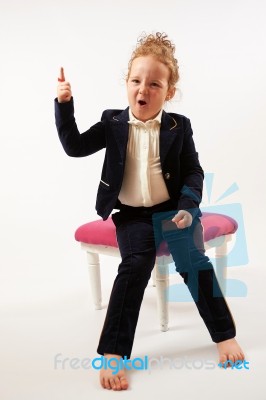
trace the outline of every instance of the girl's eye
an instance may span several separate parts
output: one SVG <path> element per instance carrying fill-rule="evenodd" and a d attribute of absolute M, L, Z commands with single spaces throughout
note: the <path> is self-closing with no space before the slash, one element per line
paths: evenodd
<path fill-rule="evenodd" d="M 151 86 L 157 86 L 155 87 L 159 86 L 158 83 L 154 82 L 153 82 L 152 81 Z"/>
<path fill-rule="evenodd" d="M 132 79 L 132 83 L 139 83 L 139 80 L 135 79 Z"/>

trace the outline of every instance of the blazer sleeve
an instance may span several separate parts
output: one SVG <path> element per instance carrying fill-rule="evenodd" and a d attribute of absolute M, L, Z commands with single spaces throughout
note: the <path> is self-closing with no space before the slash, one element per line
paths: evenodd
<path fill-rule="evenodd" d="M 183 186 L 181 187 L 181 191 L 178 205 L 178 209 L 185 209 L 189 211 L 194 216 L 198 214 L 199 210 L 198 208 L 202 198 L 203 181 L 204 177 L 204 173 L 199 161 L 193 138 L 193 133 L 190 121 L 187 117 L 186 120 L 184 138 L 182 150 L 180 158 L 180 169 Z"/>
<path fill-rule="evenodd" d="M 74 157 L 82 157 L 90 155 L 100 150 L 106 146 L 106 134 L 105 136 L 106 129 L 104 121 L 98 122 L 83 133 L 80 133 L 77 126 L 74 115 L 74 102 L 72 97 L 69 102 L 63 103 L 59 103 L 56 97 L 55 102 L 55 121 L 60 141 L 67 155 Z"/>

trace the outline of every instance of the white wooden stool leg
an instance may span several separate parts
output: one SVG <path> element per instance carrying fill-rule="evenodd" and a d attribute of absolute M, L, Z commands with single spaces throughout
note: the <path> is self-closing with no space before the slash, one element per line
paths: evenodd
<path fill-rule="evenodd" d="M 94 253 L 87 251 L 87 256 L 89 275 L 92 296 L 94 304 L 96 310 L 101 309 L 102 309 L 102 302 L 101 285 L 100 268 L 99 255 L 96 253 Z"/>
<path fill-rule="evenodd" d="M 155 267 L 156 279 L 157 301 L 158 310 L 161 328 L 161 331 L 168 331 L 168 323 L 169 319 L 168 310 L 168 306 L 167 295 L 166 295 L 169 284 L 169 270 L 168 263 L 165 263 L 165 257 L 161 256 L 156 259 Z"/>
<path fill-rule="evenodd" d="M 231 235 L 226 235 L 228 236 L 224 236 L 224 239 L 222 244 L 215 247 L 215 261 L 216 267 L 215 269 L 218 282 L 224 296 L 225 294 L 226 296 L 226 284 L 227 264 L 227 256 L 228 248 L 227 244 L 231 239 Z"/>

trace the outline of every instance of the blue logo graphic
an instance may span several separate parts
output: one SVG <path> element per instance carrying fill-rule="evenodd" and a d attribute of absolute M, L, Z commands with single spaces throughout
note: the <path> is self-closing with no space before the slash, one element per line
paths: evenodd
<path fill-rule="evenodd" d="M 95 358 L 92 361 L 92 367 L 95 369 L 99 370 L 103 368 L 103 369 L 107 369 L 108 368 L 112 370 L 112 375 L 117 374 L 120 370 L 124 368 L 128 370 L 134 369 L 139 370 L 144 370 L 148 369 L 148 356 L 145 356 L 144 359 L 140 358 L 141 357 L 130 359 L 128 359 L 126 355 L 122 358 L 118 359 L 114 357 L 109 359 L 103 356 L 99 356 L 101 357 Z"/>
<path fill-rule="evenodd" d="M 227 362 L 221 363 L 221 362 L 217 365 L 221 368 L 227 369 L 230 365 L 231 369 L 235 369 L 239 370 L 244 369 L 250 369 L 249 366 L 249 362 L 245 360 L 238 360 L 234 362 L 230 360 L 225 361 Z"/>
<path fill-rule="evenodd" d="M 223 214 L 232 218 L 237 222 L 238 227 L 236 231 L 231 237 L 231 241 L 225 244 L 225 235 L 215 239 L 215 246 L 219 257 L 212 256 L 207 253 L 216 271 L 217 278 L 225 296 L 230 297 L 247 297 L 247 286 L 243 281 L 236 279 L 226 279 L 225 277 L 227 268 L 240 266 L 244 266 L 248 264 L 248 256 L 246 239 L 243 214 L 242 208 L 240 203 L 234 203 L 218 204 L 229 196 L 238 191 L 238 187 L 235 182 L 226 190 L 213 202 L 211 198 L 213 186 L 214 173 L 205 173 L 205 189 L 206 199 L 200 207 L 201 211 L 205 212 Z M 176 302 L 193 302 L 192 297 L 185 283 L 171 284 L 166 290 L 166 295 L 167 301 Z M 176 273 L 176 267 L 174 263 L 170 261 L 169 268 L 169 274 Z M 223 248 L 227 248 L 225 254 L 218 250 Z M 165 268 L 162 265 L 161 271 Z"/>

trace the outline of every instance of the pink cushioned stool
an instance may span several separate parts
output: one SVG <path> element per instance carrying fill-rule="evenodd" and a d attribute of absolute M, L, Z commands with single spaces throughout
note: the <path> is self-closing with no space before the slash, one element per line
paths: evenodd
<path fill-rule="evenodd" d="M 115 227 L 110 217 L 105 221 L 101 220 L 96 220 L 85 224 L 79 227 L 75 233 L 75 239 L 81 243 L 82 249 L 86 251 L 90 277 L 92 297 L 96 309 L 102 309 L 101 284 L 99 254 L 120 257 L 116 236 Z M 220 214 L 203 212 L 201 219 L 204 231 L 204 244 L 206 251 L 214 247 L 215 255 L 215 266 L 216 274 L 222 290 L 225 294 L 225 276 L 227 260 L 227 244 L 232 238 L 238 227 L 237 222 L 232 218 L 228 216 Z M 153 271 L 153 282 L 157 289 L 157 300 L 161 329 L 163 331 L 168 331 L 168 310 L 166 296 L 166 291 L 169 284 L 169 264 L 173 261 L 163 242 L 157 256 L 154 270 Z"/>

